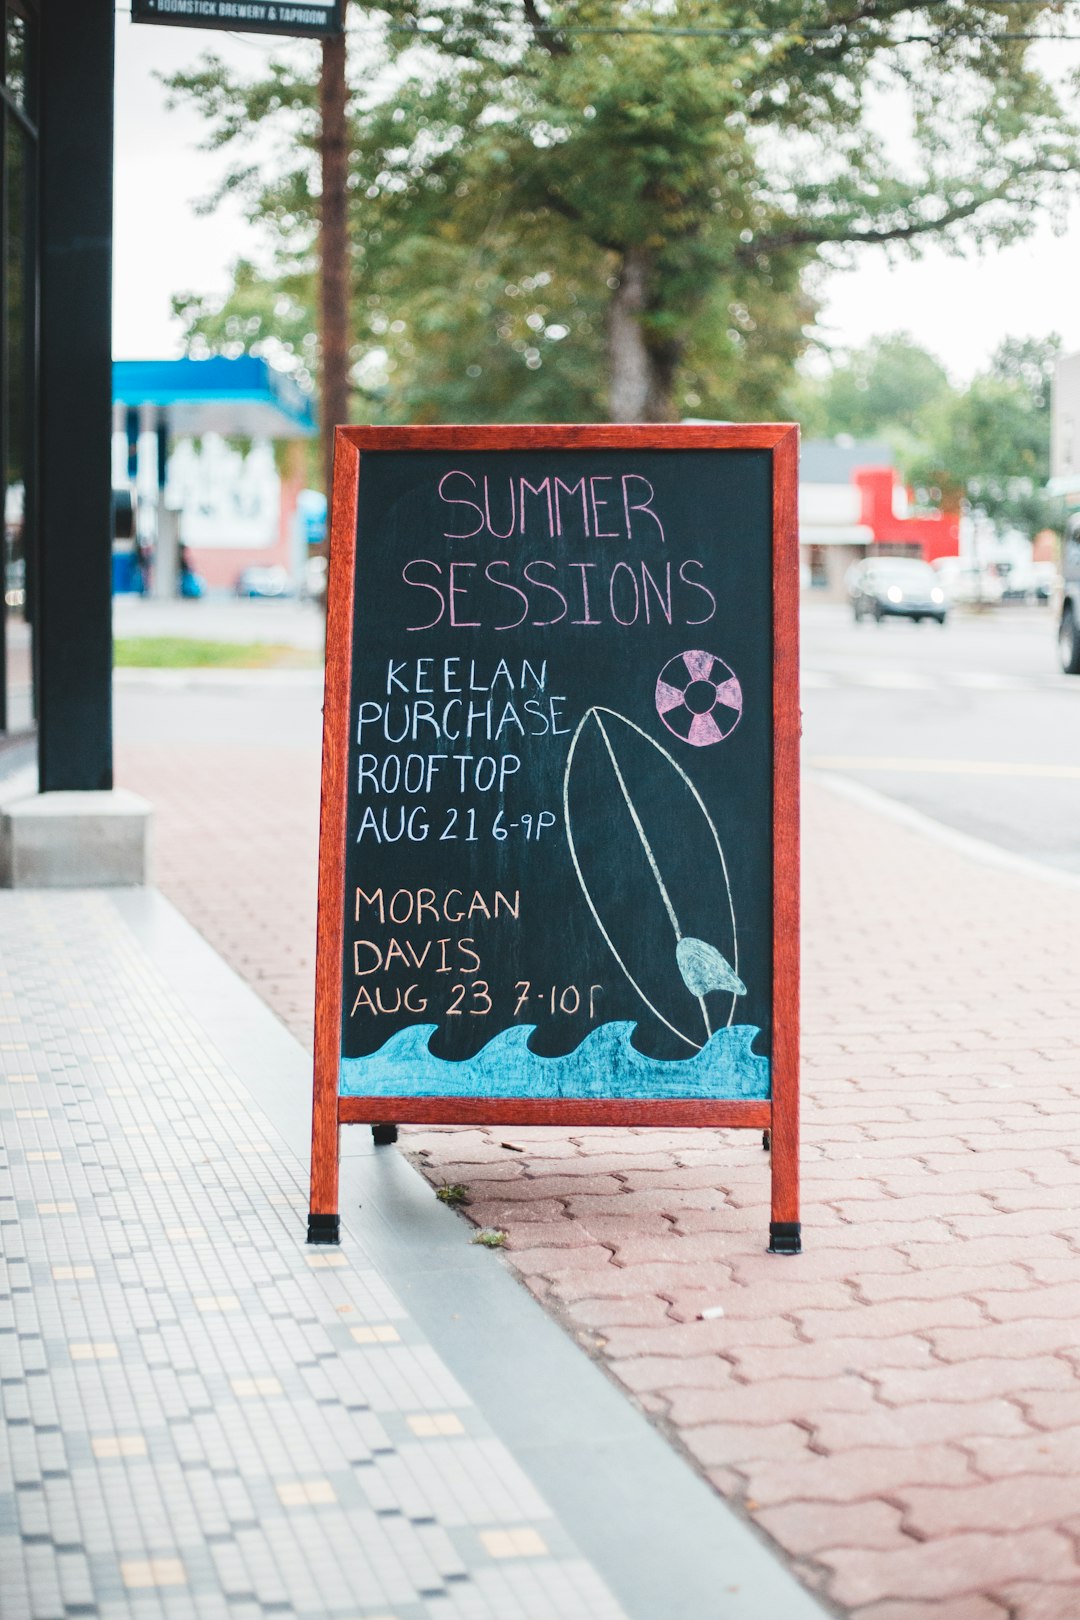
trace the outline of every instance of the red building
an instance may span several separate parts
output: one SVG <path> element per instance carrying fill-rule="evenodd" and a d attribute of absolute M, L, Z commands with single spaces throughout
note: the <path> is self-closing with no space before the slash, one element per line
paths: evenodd
<path fill-rule="evenodd" d="M 930 563 L 941 557 L 959 555 L 960 512 L 935 512 L 920 516 L 897 515 L 908 506 L 910 497 L 893 468 L 876 466 L 856 469 L 852 477 L 861 497 L 861 521 L 871 529 L 873 537 L 869 550 L 890 550 L 901 549 L 905 554 L 921 557 Z"/>
<path fill-rule="evenodd" d="M 800 475 L 800 531 L 805 587 L 837 600 L 844 596 L 844 576 L 852 563 L 876 552 L 919 557 L 929 562 L 959 553 L 960 512 L 931 513 L 920 516 L 909 516 L 911 499 L 893 464 L 889 447 L 875 442 L 807 440 L 803 445 Z"/>

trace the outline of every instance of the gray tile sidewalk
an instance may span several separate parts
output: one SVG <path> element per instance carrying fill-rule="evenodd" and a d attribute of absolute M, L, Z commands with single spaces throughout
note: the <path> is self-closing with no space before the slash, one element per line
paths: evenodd
<path fill-rule="evenodd" d="M 643 1611 L 614 1597 L 609 1576 L 579 1550 L 576 1518 L 554 1513 L 529 1473 L 560 1481 L 558 1447 L 542 1441 L 498 1389 L 493 1406 L 506 1419 L 497 1435 L 456 1373 L 481 1364 L 485 1384 L 498 1383 L 498 1359 L 478 1353 L 475 1322 L 447 1358 L 429 1343 L 421 1319 L 446 1323 L 456 1314 L 431 1304 L 450 1277 L 466 1307 L 471 1283 L 438 1248 L 418 1256 L 400 1232 L 387 1252 L 414 1308 L 408 1310 L 357 1241 L 311 1251 L 302 1242 L 306 1203 L 303 1165 L 236 1077 L 245 1059 L 265 1073 L 268 1102 L 280 1096 L 239 987 L 153 896 L 0 894 L 0 1615 L 5 1620 L 171 1617 L 341 1616 L 353 1620 L 629 1620 Z M 761 1600 L 719 1596 L 709 1614 L 682 1606 L 674 1570 L 670 1614 L 811 1616 L 817 1607 L 760 1550 Z M 648 1521 L 650 1478 L 627 1484 L 642 1520 L 617 1526 L 628 1543 Z M 471 1253 L 498 1285 L 527 1300 L 494 1258 Z M 183 977 L 212 1014 L 200 1022 L 175 985 Z M 290 1093 L 286 1129 L 292 1145 L 307 1099 Z M 732 1520 L 740 1558 L 754 1568 L 752 1537 Z M 124 921 L 124 910 L 151 929 L 154 950 Z M 563 1383 L 566 1414 L 576 1410 L 573 1372 Z M 466 1229 L 451 1221 L 451 1242 L 467 1249 Z M 790 1600 L 778 1611 L 770 1595 L 775 1579 Z M 391 1175 L 420 1179 L 394 1155 Z M 569 1343 L 585 1374 L 600 1377 Z"/>
<path fill-rule="evenodd" d="M 619 1620 L 620 1609 L 379 1278 L 341 1253 L 305 1250 L 296 1240 L 305 1203 L 297 1172 L 265 1138 L 265 1124 L 243 1109 L 218 1058 L 186 1020 L 105 899 L 93 896 L 4 897 L 0 907 L 5 1145 L 0 1360 L 10 1487 L 0 1498 L 0 1611 L 7 1617 L 97 1612 L 101 1616 L 250 1614 L 540 1617 L 568 1614 Z"/>

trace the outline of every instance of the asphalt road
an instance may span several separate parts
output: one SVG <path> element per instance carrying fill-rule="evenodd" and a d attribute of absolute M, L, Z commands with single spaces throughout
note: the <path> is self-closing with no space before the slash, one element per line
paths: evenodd
<path fill-rule="evenodd" d="M 955 614 L 945 628 L 898 621 L 855 625 L 847 608 L 810 604 L 803 614 L 804 763 L 809 770 L 849 778 L 971 836 L 1080 874 L 1080 677 L 1064 677 L 1057 670 L 1053 615 L 1048 608 L 1002 608 L 982 616 Z M 117 672 L 117 738 L 127 743 L 225 743 L 300 750 L 303 771 L 317 771 L 322 712 L 319 674 L 313 671 L 166 673 L 147 678 L 136 671 Z M 249 604 L 224 604 L 210 628 L 220 638 L 311 636 L 307 617 L 288 603 L 256 618 Z M 181 632 L 206 634 L 202 615 L 184 620 Z"/>
<path fill-rule="evenodd" d="M 806 768 L 851 779 L 962 832 L 1071 872 L 1080 873 L 1080 679 L 1058 673 L 1053 614 L 1047 607 L 1003 607 L 981 615 L 954 613 L 945 628 L 901 620 L 855 625 L 846 607 L 810 604 L 804 609 L 802 636 L 804 733 L 803 757 Z"/>
<path fill-rule="evenodd" d="M 165 600 L 121 594 L 113 598 L 113 630 L 116 637 L 173 637 L 243 643 L 266 642 L 313 650 L 323 647 L 324 621 L 322 610 L 313 603 L 286 599 L 241 599 L 233 597 L 210 596 L 199 599 Z"/>

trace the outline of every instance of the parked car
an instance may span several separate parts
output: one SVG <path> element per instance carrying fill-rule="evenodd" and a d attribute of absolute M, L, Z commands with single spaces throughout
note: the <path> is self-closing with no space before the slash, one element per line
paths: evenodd
<path fill-rule="evenodd" d="M 305 564 L 301 593 L 303 599 L 321 604 L 326 598 L 328 572 L 328 559 L 324 556 L 319 555 L 308 558 Z"/>
<path fill-rule="evenodd" d="M 1004 588 L 1001 578 L 993 566 L 958 557 L 947 557 L 936 560 L 933 567 L 950 603 L 977 606 L 997 606 L 1003 600 Z"/>
<path fill-rule="evenodd" d="M 1033 564 L 1035 598 L 1039 602 L 1052 602 L 1060 583 L 1057 567 L 1052 561 L 1040 561 Z"/>
<path fill-rule="evenodd" d="M 1035 592 L 1035 577 L 1033 565 L 1029 562 L 1008 561 L 998 561 L 995 567 L 1002 583 L 1002 600 L 1007 602 L 1033 601 Z"/>
<path fill-rule="evenodd" d="M 856 623 L 869 615 L 879 623 L 886 617 L 906 617 L 921 623 L 923 618 L 932 618 L 944 626 L 947 616 L 946 593 L 929 564 L 909 558 L 870 558 L 848 571 L 847 584 Z"/>
<path fill-rule="evenodd" d="M 260 598 L 280 598 L 290 595 L 290 582 L 287 570 L 279 565 L 266 566 L 252 565 L 242 570 L 237 578 L 234 588 L 235 595 L 239 597 Z"/>
<path fill-rule="evenodd" d="M 1066 528 L 1063 549 L 1062 607 L 1058 630 L 1059 651 L 1062 670 L 1067 674 L 1080 674 L 1080 513 L 1069 518 Z"/>

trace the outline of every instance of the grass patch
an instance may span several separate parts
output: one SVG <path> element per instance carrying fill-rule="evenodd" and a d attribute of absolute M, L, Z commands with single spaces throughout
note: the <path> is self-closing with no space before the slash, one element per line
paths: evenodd
<path fill-rule="evenodd" d="M 449 1184 L 438 1188 L 435 1195 L 438 1200 L 452 1207 L 459 1207 L 469 1203 L 469 1192 L 467 1186 L 460 1184 Z"/>
<path fill-rule="evenodd" d="M 494 1249 L 505 1247 L 507 1242 L 507 1233 L 499 1229 L 491 1228 L 482 1228 L 475 1233 L 471 1240 L 472 1244 Z"/>
<path fill-rule="evenodd" d="M 318 668 L 322 659 L 316 651 L 267 642 L 239 643 L 161 636 L 118 638 L 114 644 L 114 663 L 116 667 L 152 669 L 223 668 L 237 669 Z"/>

